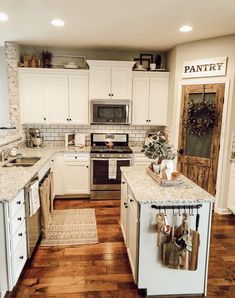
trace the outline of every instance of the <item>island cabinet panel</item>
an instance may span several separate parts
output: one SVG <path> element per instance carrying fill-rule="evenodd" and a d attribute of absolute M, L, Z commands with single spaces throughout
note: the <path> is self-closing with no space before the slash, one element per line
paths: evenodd
<path fill-rule="evenodd" d="M 203 202 L 202 206 L 199 210 L 200 214 L 200 221 L 199 225 L 200 241 L 198 260 L 198 266 L 196 271 L 172 269 L 165 266 L 162 261 L 162 254 L 161 249 L 157 247 L 156 215 L 159 211 L 155 209 L 151 208 L 151 204 L 140 204 L 140 216 L 139 249 L 138 278 L 138 288 L 142 288 L 147 289 L 147 295 L 190 295 L 206 294 L 207 280 L 207 272 L 209 253 L 211 214 L 211 202 Z M 191 228 L 195 230 L 196 215 L 189 217 L 189 223 Z M 170 209 L 166 211 L 170 226 L 173 215 L 173 210 Z M 177 216 L 177 227 L 182 223 L 182 216 Z"/>
<path fill-rule="evenodd" d="M 127 245 L 127 221 L 128 203 L 127 188 L 127 184 L 124 178 L 125 177 L 122 177 L 121 198 L 121 207 L 120 205 L 121 218 L 120 223 L 123 236 L 125 244 Z"/>

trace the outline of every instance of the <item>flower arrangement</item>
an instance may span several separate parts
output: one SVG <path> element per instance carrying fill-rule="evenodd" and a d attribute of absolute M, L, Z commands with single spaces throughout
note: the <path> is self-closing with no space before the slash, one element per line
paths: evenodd
<path fill-rule="evenodd" d="M 204 98 L 202 101 L 195 103 L 197 102 L 192 101 L 188 103 L 187 115 L 187 119 L 185 120 L 184 125 L 189 133 L 198 136 L 202 136 L 213 129 L 216 123 L 218 117 L 215 104 L 212 102 L 206 101 Z"/>
<path fill-rule="evenodd" d="M 152 136 L 148 143 L 149 144 L 144 145 L 142 151 L 140 152 L 144 152 L 145 156 L 149 158 L 154 160 L 158 159 L 158 163 L 161 163 L 162 160 L 173 160 L 177 155 L 177 150 L 175 150 L 173 146 L 168 143 L 168 136 L 166 132 L 162 131 L 157 131 L 155 135 Z"/>

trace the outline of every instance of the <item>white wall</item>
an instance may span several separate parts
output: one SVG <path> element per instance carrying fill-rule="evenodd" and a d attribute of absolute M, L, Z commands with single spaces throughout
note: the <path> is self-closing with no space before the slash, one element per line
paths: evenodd
<path fill-rule="evenodd" d="M 178 147 L 178 134 L 180 115 L 181 97 L 182 71 L 183 61 L 192 60 L 214 57 L 228 56 L 227 76 L 222 79 L 226 81 L 226 90 L 228 91 L 225 97 L 223 124 L 224 131 L 222 131 L 221 138 L 221 151 L 219 165 L 219 174 L 217 181 L 216 210 L 218 212 L 225 212 L 227 207 L 228 181 L 230 166 L 230 154 L 231 134 L 231 130 L 235 128 L 235 113 L 234 90 L 235 55 L 235 35 L 234 35 L 198 41 L 179 45 L 170 50 L 167 56 L 168 68 L 171 73 L 169 91 L 169 107 L 168 123 L 171 133 L 171 138 L 174 144 Z M 196 82 L 200 79 L 194 79 L 189 83 Z M 206 78 L 204 82 L 212 79 Z M 203 79 L 199 80 L 203 82 Z"/>
<path fill-rule="evenodd" d="M 7 67 L 6 62 L 5 49 L 4 47 L 0 47 L 0 127 L 7 126 L 9 126 L 10 122 L 9 115 L 9 105 L 8 92 L 7 73 Z"/>

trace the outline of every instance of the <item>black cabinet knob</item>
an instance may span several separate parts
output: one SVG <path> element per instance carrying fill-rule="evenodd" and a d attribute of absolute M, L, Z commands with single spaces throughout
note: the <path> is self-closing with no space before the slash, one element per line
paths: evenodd
<path fill-rule="evenodd" d="M 17 204 L 20 205 L 21 203 L 21 201 L 17 201 Z"/>
<path fill-rule="evenodd" d="M 23 233 L 19 233 L 18 236 L 23 236 Z"/>
<path fill-rule="evenodd" d="M 128 208 L 128 205 L 125 205 L 125 208 Z"/>
<path fill-rule="evenodd" d="M 16 219 L 20 221 L 22 220 L 22 217 L 20 217 L 18 218 Z"/>
<path fill-rule="evenodd" d="M 125 184 L 124 180 L 123 182 L 122 180 L 122 184 Z"/>
<path fill-rule="evenodd" d="M 23 260 L 25 258 L 22 256 L 18 257 Z"/>
<path fill-rule="evenodd" d="M 86 168 L 89 168 L 89 166 L 86 166 Z"/>
<path fill-rule="evenodd" d="M 44 122 L 46 119 L 47 118 L 44 118 Z"/>
<path fill-rule="evenodd" d="M 75 159 L 77 159 L 77 156 L 75 156 Z"/>
<path fill-rule="evenodd" d="M 132 199 L 130 199 L 130 202 L 134 202 L 134 200 Z"/>
<path fill-rule="evenodd" d="M 151 122 L 151 120 L 148 121 Z"/>

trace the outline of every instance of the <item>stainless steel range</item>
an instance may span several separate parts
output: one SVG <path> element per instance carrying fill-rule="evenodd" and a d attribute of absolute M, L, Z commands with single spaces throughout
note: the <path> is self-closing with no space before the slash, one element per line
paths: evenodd
<path fill-rule="evenodd" d="M 130 166 L 132 163 L 132 151 L 128 144 L 128 134 L 115 134 L 95 133 L 91 135 L 91 199 L 120 199 L 121 179 L 121 174 L 120 167 L 126 166 Z"/>

